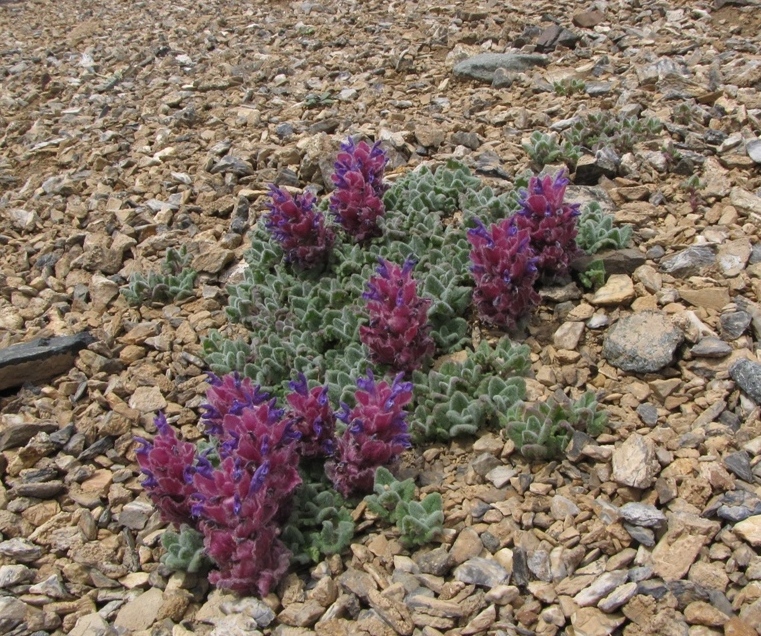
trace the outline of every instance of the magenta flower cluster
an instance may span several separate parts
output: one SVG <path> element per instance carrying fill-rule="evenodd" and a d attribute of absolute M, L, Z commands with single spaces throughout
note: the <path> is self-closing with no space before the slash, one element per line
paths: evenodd
<path fill-rule="evenodd" d="M 363 141 L 357 144 L 350 138 L 341 148 L 335 163 L 335 171 L 332 177 L 335 188 L 330 200 L 330 209 L 338 223 L 351 238 L 361 243 L 382 233 L 377 221 L 385 214 L 385 208 L 382 198 L 386 188 L 382 181 L 387 158 L 378 141 L 372 146 Z"/>
<path fill-rule="evenodd" d="M 298 470 L 300 457 L 330 457 L 325 470 L 339 492 L 346 496 L 372 492 L 376 467 L 392 463 L 409 444 L 404 408 L 412 398 L 412 385 L 398 378 L 391 384 L 375 381 L 372 372 L 358 381 L 354 409 L 343 404 L 341 413 L 334 413 L 328 400 L 326 387 L 309 388 L 302 373 L 291 385 L 293 393 L 285 397 L 290 409 L 284 411 L 255 384 L 234 374 L 218 378 L 211 375 L 203 421 L 213 443 L 204 451 L 178 437 L 163 415 L 156 417 L 157 434 L 153 441 L 138 438 L 137 460 L 146 478 L 142 483 L 166 522 L 189 525 L 203 534 L 205 551 L 217 567 L 209 575 L 210 582 L 220 588 L 266 595 L 279 583 L 289 566 L 291 554 L 279 537 L 283 523 L 287 522 L 295 489 L 302 483 Z M 340 439 L 335 438 L 335 418 L 344 420 L 348 428 Z"/>
<path fill-rule="evenodd" d="M 372 493 L 376 468 L 392 463 L 410 445 L 410 441 L 404 408 L 412 399 L 413 383 L 402 381 L 403 374 L 398 374 L 391 385 L 384 381 L 376 382 L 372 370 L 367 370 L 367 377 L 358 379 L 357 384 L 359 389 L 355 394 L 356 405 L 351 408 L 343 402 L 337 416 L 347 427 L 338 441 L 334 458 L 326 463 L 326 473 L 340 493 L 345 496 L 355 493 Z"/>
<path fill-rule="evenodd" d="M 579 213 L 579 205 L 564 203 L 567 180 L 561 171 L 554 179 L 549 176 L 531 178 L 527 189 L 521 192 L 520 208 L 516 214 L 494 224 L 488 229 L 479 221 L 474 229 L 469 230 L 468 238 L 472 246 L 470 257 L 472 264 L 471 269 L 476 285 L 473 298 L 480 316 L 484 321 L 494 326 L 511 329 L 540 302 L 539 296 L 533 286 L 540 277 L 553 277 L 567 274 L 570 262 L 578 253 L 575 238 L 577 234 L 576 218 Z"/>
<path fill-rule="evenodd" d="M 423 362 L 434 353 L 435 346 L 430 334 L 431 328 L 427 315 L 432 300 L 418 297 L 416 283 L 411 274 L 415 261 L 409 257 L 402 267 L 381 258 L 376 275 L 369 280 L 366 292 L 362 295 L 367 301 L 369 325 L 360 327 L 360 338 L 370 352 L 371 359 L 376 363 L 388 365 L 395 371 L 409 372 L 422 366 Z"/>
<path fill-rule="evenodd" d="M 528 230 L 532 247 L 537 257 L 536 265 L 541 276 L 553 277 L 565 275 L 568 271 L 571 260 L 579 254 L 576 244 L 577 226 L 576 219 L 579 215 L 579 204 L 570 204 L 563 202 L 568 181 L 563 170 L 553 178 L 549 176 L 531 178 L 527 189 L 521 192 L 521 209 L 510 219 L 518 230 Z"/>
<path fill-rule="evenodd" d="M 290 553 L 279 538 L 280 526 L 289 514 L 288 504 L 301 481 L 298 471 L 297 439 L 290 422 L 271 400 L 247 379 L 232 375 L 221 379 L 212 376 L 208 399 L 206 424 L 216 443 L 216 462 L 209 461 L 209 453 L 199 453 L 193 444 L 180 442 L 161 414 L 157 419 L 158 434 L 152 443 L 142 440 L 142 448 L 137 451 L 137 461 L 148 478 L 142 483 L 166 521 L 189 524 L 204 534 L 204 548 L 217 567 L 209 575 L 210 582 L 222 588 L 245 592 L 255 591 L 262 595 L 268 594 L 282 577 L 290 564 Z"/>
<path fill-rule="evenodd" d="M 322 266 L 326 262 L 335 239 L 334 231 L 326 225 L 324 214 L 315 208 L 315 196 L 310 192 L 305 192 L 295 197 L 288 192 L 270 184 L 270 202 L 266 205 L 270 211 L 265 218 L 265 225 L 284 252 L 286 261 L 304 269 L 310 269 Z"/>
<path fill-rule="evenodd" d="M 470 257 L 472 263 L 471 270 L 476 283 L 473 299 L 480 316 L 484 321 L 498 327 L 514 328 L 518 320 L 539 303 L 539 297 L 533 286 L 538 276 L 536 257 L 530 245 L 530 236 L 527 230 L 519 231 L 510 219 L 504 219 L 487 229 L 479 220 L 476 227 L 468 231 L 468 238 L 472 246 Z"/>
<path fill-rule="evenodd" d="M 319 457 L 327 457 L 333 454 L 335 443 L 335 416 L 328 399 L 328 386 L 316 386 L 309 391 L 306 378 L 303 373 L 299 373 L 297 380 L 290 383 L 290 387 L 293 392 L 285 397 L 290 409 L 289 413 L 293 429 L 300 435 L 299 448 L 299 455 L 306 458 Z"/>

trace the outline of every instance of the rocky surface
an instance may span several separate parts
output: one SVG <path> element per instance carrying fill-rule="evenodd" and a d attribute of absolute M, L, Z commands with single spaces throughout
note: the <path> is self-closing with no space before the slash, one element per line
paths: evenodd
<path fill-rule="evenodd" d="M 0 395 L 0 632 L 10 634 L 257 635 L 623 635 L 748 636 L 761 633 L 761 428 L 759 421 L 758 340 L 761 329 L 761 177 L 758 172 L 761 125 L 761 9 L 757 2 L 598 2 L 582 9 L 578 3 L 416 2 L 148 2 L 0 1 L 0 347 L 88 331 L 96 338 L 59 377 Z M 402 470 L 443 495 L 447 529 L 435 544 L 409 553 L 391 531 L 366 522 L 348 554 L 293 573 L 264 601 L 214 591 L 197 576 L 165 572 L 158 563 L 163 525 L 142 492 L 132 436 L 152 431 L 152 413 L 162 408 L 188 439 L 198 439 L 198 409 L 205 387 L 201 340 L 213 328 L 226 328 L 224 284 L 238 280 L 247 230 L 263 208 L 267 183 L 329 189 L 333 153 L 350 133 L 382 140 L 392 159 L 391 179 L 424 162 L 459 158 L 500 190 L 530 164 L 521 143 L 534 131 L 562 130 L 576 116 L 597 110 L 654 116 L 666 124 L 659 138 L 638 144 L 616 162 L 602 154 L 572 196 L 603 201 L 619 222 L 634 225 L 633 254 L 605 257 L 611 279 L 596 293 L 546 296 L 524 339 L 532 348 L 531 398 L 595 389 L 610 413 L 610 428 L 596 440 L 580 439 L 562 462 L 528 464 L 495 434 L 409 452 Z M 186 245 L 200 274 L 197 298 L 162 308 L 130 307 L 118 292 L 133 273 L 156 269 L 167 248 Z M 619 326 L 658 319 L 646 324 L 658 345 L 633 342 Z M 478 80 L 464 78 L 461 63 L 484 54 L 492 64 Z M 584 80 L 584 92 L 561 96 L 552 85 L 571 78 Z M 484 452 L 493 457 L 485 474 L 472 466 Z M 621 362 L 621 347 L 633 347 L 637 366 Z M 694 174 L 702 186 L 692 194 L 683 181 Z"/>

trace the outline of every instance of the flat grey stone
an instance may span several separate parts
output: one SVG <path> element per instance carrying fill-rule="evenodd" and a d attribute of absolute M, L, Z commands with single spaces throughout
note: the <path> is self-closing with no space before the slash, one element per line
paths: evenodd
<path fill-rule="evenodd" d="M 492 588 L 508 581 L 510 576 L 509 572 L 496 561 L 479 557 L 474 557 L 457 567 L 454 572 L 456 580 L 469 584 L 480 585 L 488 588 Z"/>
<path fill-rule="evenodd" d="M 448 573 L 452 566 L 448 551 L 445 547 L 441 546 L 428 552 L 416 554 L 413 559 L 420 569 L 421 573 L 437 576 L 444 576 Z"/>
<path fill-rule="evenodd" d="M 743 334 L 750 324 L 752 320 L 750 313 L 743 311 L 734 311 L 736 312 L 725 313 L 720 316 L 720 322 L 722 335 L 731 340 L 737 339 Z"/>
<path fill-rule="evenodd" d="M 0 589 L 14 586 L 34 580 L 35 576 L 35 571 L 22 564 L 13 564 L 0 566 Z"/>
<path fill-rule="evenodd" d="M 0 597 L 0 633 L 7 634 L 26 619 L 27 605 L 21 601 L 12 597 Z"/>
<path fill-rule="evenodd" d="M 637 249 L 631 248 L 626 248 L 617 250 L 607 250 L 599 252 L 593 255 L 583 255 L 573 260 L 570 267 L 577 272 L 583 272 L 587 270 L 590 264 L 594 261 L 601 260 L 605 268 L 606 276 L 617 274 L 620 275 L 631 275 L 636 269 L 645 264 L 646 260 L 646 256 Z"/>
<path fill-rule="evenodd" d="M 21 563 L 29 563 L 38 559 L 42 556 L 43 552 L 42 548 L 25 538 L 17 537 L 0 543 L 0 554 Z"/>
<path fill-rule="evenodd" d="M 658 414 L 657 409 L 654 405 L 647 403 L 642 403 L 636 409 L 636 411 L 643 423 L 647 424 L 649 426 L 655 426 L 658 420 Z"/>
<path fill-rule="evenodd" d="M 0 350 L 0 390 L 21 386 L 26 383 L 38 383 L 66 372 L 73 367 L 77 353 L 96 340 L 87 331 L 75 335 L 50 338 L 40 338 L 24 343 L 13 345 L 4 349 Z"/>
<path fill-rule="evenodd" d="M 624 522 L 623 527 L 634 540 L 646 547 L 653 547 L 655 544 L 654 532 L 649 528 L 644 527 Z"/>
<path fill-rule="evenodd" d="M 726 455 L 723 460 L 724 466 L 742 480 L 750 483 L 754 483 L 754 476 L 751 468 L 750 457 L 748 453 L 743 450 Z"/>
<path fill-rule="evenodd" d="M 502 54 L 492 53 L 483 53 L 464 60 L 454 66 L 453 72 L 455 76 L 489 82 L 493 82 L 495 71 L 499 68 L 516 72 L 522 72 L 537 66 L 546 66 L 549 62 L 549 58 L 543 55 L 511 53 Z"/>
<path fill-rule="evenodd" d="M 698 274 L 702 269 L 714 264 L 716 260 L 716 256 L 712 247 L 708 246 L 693 246 L 680 251 L 675 254 L 661 260 L 659 265 L 661 271 L 680 277 L 685 277 Z"/>
<path fill-rule="evenodd" d="M 610 364 L 625 371 L 640 373 L 655 372 L 671 363 L 676 349 L 684 339 L 683 333 L 673 325 L 666 315 L 656 311 L 643 311 L 621 319 L 607 332 L 603 347 L 603 355 Z"/>
<path fill-rule="evenodd" d="M 692 347 L 690 351 L 694 357 L 713 358 L 724 358 L 732 352 L 732 348 L 729 344 L 722 340 L 713 336 L 709 336 L 704 338 Z"/>
<path fill-rule="evenodd" d="M 9 423 L 0 429 L 0 451 L 23 446 L 36 435 L 41 432 L 48 433 L 52 433 L 58 430 L 58 425 L 53 422 L 22 422 L 18 423 Z"/>
<path fill-rule="evenodd" d="M 761 364 L 746 359 L 742 359 L 737 361 L 730 367 L 729 371 L 732 378 L 747 395 L 757 404 L 761 404 Z"/>
<path fill-rule="evenodd" d="M 666 522 L 666 518 L 664 514 L 653 505 L 636 502 L 629 502 L 620 507 L 619 511 L 623 519 L 627 522 L 634 525 L 648 527 L 658 527 L 662 525 Z"/>
<path fill-rule="evenodd" d="M 746 150 L 750 158 L 757 164 L 761 164 L 761 140 L 756 139 L 750 141 L 746 143 Z"/>
<path fill-rule="evenodd" d="M 239 177 L 248 176 L 254 174 L 254 170 L 250 163 L 232 155 L 227 155 L 221 159 L 211 168 L 210 172 L 211 174 L 226 173 L 231 173 Z"/>

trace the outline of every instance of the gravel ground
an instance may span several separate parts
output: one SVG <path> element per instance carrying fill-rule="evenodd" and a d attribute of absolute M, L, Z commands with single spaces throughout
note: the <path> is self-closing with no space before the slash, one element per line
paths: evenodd
<path fill-rule="evenodd" d="M 89 331 L 94 341 L 56 355 L 41 354 L 29 364 L 0 364 L 0 634 L 281 635 L 572 635 L 749 636 L 761 634 L 761 370 L 761 171 L 761 4 L 749 1 L 548 3 L 438 2 L 151 2 L 0 1 L 0 347 Z M 580 440 L 562 461 L 528 464 L 498 432 L 409 451 L 401 472 L 416 479 L 420 493 L 442 493 L 446 528 L 434 544 L 412 552 L 358 508 L 361 529 L 349 552 L 292 573 L 264 600 L 221 593 L 197 576 L 165 571 L 159 564 L 163 524 L 141 488 L 133 437 L 152 433 L 154 412 L 162 409 L 189 440 L 197 439 L 199 411 L 206 385 L 201 340 L 214 328 L 232 337 L 243 332 L 225 318 L 226 284 L 240 280 L 248 230 L 264 208 L 268 183 L 326 191 L 338 145 L 351 135 L 384 142 L 392 180 L 418 166 L 458 158 L 498 191 L 510 190 L 514 177 L 532 166 L 523 145 L 533 131 L 562 131 L 578 116 L 596 112 L 655 117 L 665 124 L 660 134 L 613 158 L 588 153 L 573 177 L 568 200 L 596 200 L 634 230 L 632 247 L 605 255 L 608 283 L 592 294 L 574 285 L 548 290 L 522 341 L 531 347 L 530 399 L 596 390 L 610 415 L 609 429 L 595 440 Z M 197 298 L 159 308 L 131 307 L 119 291 L 133 273 L 156 269 L 168 248 L 186 246 L 199 273 Z M 532 64 L 475 77 L 467 64 L 478 53 L 543 55 Z M 579 93 L 558 94 L 575 79 L 584 81 Z M 684 181 L 694 174 L 701 180 L 693 190 Z"/>

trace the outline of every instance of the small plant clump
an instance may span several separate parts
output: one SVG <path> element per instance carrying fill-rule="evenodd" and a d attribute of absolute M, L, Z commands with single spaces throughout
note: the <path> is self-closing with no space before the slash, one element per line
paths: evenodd
<path fill-rule="evenodd" d="M 410 445 L 404 408 L 412 400 L 411 384 L 397 376 L 393 383 L 377 382 L 370 371 L 357 382 L 353 408 L 345 404 L 335 415 L 327 398 L 327 387 L 314 387 L 310 390 L 303 374 L 292 385 L 293 392 L 285 398 L 290 409 L 284 410 L 248 378 L 235 375 L 211 376 L 202 422 L 211 440 L 197 445 L 179 439 L 163 415 L 156 417 L 157 436 L 151 441 L 141 439 L 136 455 L 142 471 L 147 477 L 142 484 L 166 521 L 183 527 L 179 534 L 167 534 L 168 567 L 200 570 L 208 556 L 213 567 L 208 579 L 218 587 L 267 595 L 281 579 L 293 557 L 284 539 L 296 550 L 298 560 L 337 553 L 347 545 L 353 535 L 354 524 L 338 492 L 347 497 L 371 492 L 376 469 L 391 464 Z M 300 458 L 328 457 L 323 469 L 333 486 L 306 485 L 293 506 L 302 478 L 298 470 Z M 333 431 L 336 417 L 347 426 L 337 439 Z M 291 526 L 287 534 L 281 537 L 284 526 Z"/>
<path fill-rule="evenodd" d="M 582 211 L 579 217 L 577 226 L 578 230 L 576 241 L 578 247 L 588 254 L 594 254 L 604 249 L 622 249 L 628 246 L 631 240 L 632 230 L 632 225 L 614 226 L 614 216 L 604 213 L 598 202 L 590 202 Z"/>
<path fill-rule="evenodd" d="M 571 78 L 569 79 L 565 79 L 553 82 L 553 89 L 555 93 L 560 96 L 571 96 L 578 93 L 584 93 L 586 89 L 586 84 L 583 79 L 575 78 Z"/>
<path fill-rule="evenodd" d="M 170 530 L 165 531 L 161 538 L 162 544 L 166 551 L 161 558 L 161 563 L 171 570 L 176 571 L 183 571 L 191 573 L 205 572 L 211 568 L 213 564 L 206 554 L 204 546 L 204 535 L 188 525 L 182 525 L 179 534 Z"/>
<path fill-rule="evenodd" d="M 663 126 L 661 122 L 654 118 L 646 118 L 611 116 L 609 112 L 592 113 L 580 118 L 573 126 L 564 132 L 566 142 L 593 153 L 604 147 L 608 147 L 614 150 L 619 156 L 632 151 L 636 144 L 658 136 L 662 130 Z"/>
<path fill-rule="evenodd" d="M 525 345 L 513 345 L 507 337 L 492 346 L 484 340 L 461 361 L 450 360 L 426 374 L 416 371 L 413 375 L 415 401 L 411 421 L 410 432 L 416 444 L 428 441 L 448 441 L 459 436 L 474 435 L 486 426 L 498 422 L 498 413 L 503 412 L 525 397 L 525 383 L 523 379 L 530 371 L 529 348 Z"/>
<path fill-rule="evenodd" d="M 545 402 L 536 404 L 518 403 L 501 416 L 507 435 L 515 444 L 518 451 L 526 458 L 532 460 L 547 460 L 561 456 L 575 431 L 581 431 L 593 437 L 598 436 L 603 430 L 607 422 L 607 414 L 603 411 L 597 411 L 597 401 L 594 393 L 588 392 L 574 402 L 561 392 L 557 392 Z"/>
<path fill-rule="evenodd" d="M 606 272 L 603 260 L 595 260 L 590 263 L 585 271 L 579 273 L 579 279 L 583 287 L 587 289 L 596 290 L 603 286 L 605 282 Z"/>
<path fill-rule="evenodd" d="M 291 551 L 295 562 L 303 564 L 319 562 L 324 557 L 340 553 L 349 547 L 354 535 L 355 525 L 345 499 L 322 482 L 303 483 L 298 490 L 294 500 L 293 511 L 283 530 L 283 540 Z"/>
<path fill-rule="evenodd" d="M 682 182 L 682 188 L 688 193 L 690 208 L 693 213 L 697 213 L 703 200 L 700 194 L 700 190 L 704 187 L 704 185 L 696 174 L 694 174 Z"/>
<path fill-rule="evenodd" d="M 539 170 L 550 164 L 563 163 L 570 169 L 574 169 L 581 156 L 581 151 L 578 145 L 566 140 L 561 145 L 554 136 L 535 130 L 530 137 L 529 142 L 523 144 L 523 147 L 530 159 L 533 167 Z"/>
<path fill-rule="evenodd" d="M 395 524 L 400 531 L 400 537 L 403 543 L 408 546 L 423 545 L 430 542 L 442 531 L 444 518 L 442 497 L 439 493 L 430 493 L 420 502 L 414 500 L 415 488 L 414 481 L 410 478 L 400 482 L 386 468 L 380 467 L 376 472 L 374 484 L 374 494 L 365 498 L 368 509 L 384 521 Z"/>
<path fill-rule="evenodd" d="M 178 302 L 195 297 L 196 293 L 194 287 L 197 272 L 188 266 L 193 258 L 187 252 L 187 248 L 183 246 L 179 249 L 169 248 L 161 267 L 162 273 L 152 272 L 145 276 L 139 273 L 132 274 L 128 284 L 120 290 L 122 294 L 130 305 L 137 306 L 143 304 L 153 307 L 162 307 L 172 302 Z"/>

